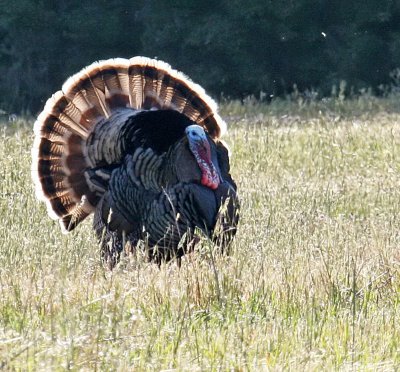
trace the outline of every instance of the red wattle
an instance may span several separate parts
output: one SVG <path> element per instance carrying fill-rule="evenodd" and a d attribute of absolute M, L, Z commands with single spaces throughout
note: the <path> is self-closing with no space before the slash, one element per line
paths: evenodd
<path fill-rule="evenodd" d="M 218 176 L 217 178 L 215 174 L 214 177 L 212 177 L 206 172 L 203 171 L 203 168 L 202 170 L 202 176 L 201 183 L 202 185 L 210 188 L 213 190 L 217 189 L 219 185 L 219 181 Z"/>
<path fill-rule="evenodd" d="M 219 176 L 212 162 L 211 157 L 211 153 L 210 146 L 207 140 L 199 142 L 190 142 L 190 148 L 196 159 L 202 174 L 201 184 L 214 190 L 218 188 L 220 180 Z"/>

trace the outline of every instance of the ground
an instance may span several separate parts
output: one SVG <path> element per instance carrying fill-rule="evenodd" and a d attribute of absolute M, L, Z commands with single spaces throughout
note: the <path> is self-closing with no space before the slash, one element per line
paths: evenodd
<path fill-rule="evenodd" d="M 392 370 L 400 367 L 400 252 L 399 218 L 400 96 L 383 99 L 364 96 L 351 100 L 329 99 L 324 102 L 276 101 L 269 105 L 247 101 L 244 106 L 231 101 L 223 105 L 222 113 L 230 125 L 226 139 L 232 150 L 232 173 L 237 182 L 242 204 L 240 227 L 230 256 L 218 256 L 205 238 L 195 253 L 184 259 L 180 268 L 174 263 L 158 267 L 145 261 L 141 253 L 124 259 L 112 273 L 101 266 L 99 252 L 89 220 L 71 234 L 63 235 L 57 223 L 47 217 L 45 206 L 35 200 L 30 174 L 30 152 L 33 120 L 4 121 L 0 126 L 0 217 L 0 367 L 16 370 L 126 370 L 130 369 L 179 370 L 308 370 L 333 369 Z"/>

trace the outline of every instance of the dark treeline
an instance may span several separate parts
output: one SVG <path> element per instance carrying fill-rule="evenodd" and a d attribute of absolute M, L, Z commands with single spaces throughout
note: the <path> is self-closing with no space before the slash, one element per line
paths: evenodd
<path fill-rule="evenodd" d="M 16 0 L 10 1 L 0 0 L 0 108 L 9 112 L 30 112 L 34 114 L 41 109 L 48 96 L 59 88 L 67 77 L 93 61 L 113 57 L 127 57 L 142 55 L 163 59 L 201 84 L 216 97 L 242 98 L 248 95 L 278 96 L 290 93 L 295 84 L 300 92 L 309 89 L 319 92 L 320 96 L 330 94 L 333 87 L 345 80 L 349 91 L 358 92 L 361 88 L 372 87 L 375 93 L 379 93 L 379 85 L 390 83 L 390 73 L 400 66 L 400 2 L 396 0 L 227 0 L 139 0 L 135 1 L 111 0 Z"/>

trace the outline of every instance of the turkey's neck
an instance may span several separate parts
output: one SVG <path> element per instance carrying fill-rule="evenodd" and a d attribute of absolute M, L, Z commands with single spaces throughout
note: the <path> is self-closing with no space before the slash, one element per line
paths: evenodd
<path fill-rule="evenodd" d="M 207 137 L 205 140 L 197 141 L 193 142 L 189 141 L 189 147 L 197 162 L 202 174 L 201 180 L 201 184 L 212 189 L 213 190 L 217 189 L 220 182 L 220 177 L 212 161 L 211 156 L 211 149 Z"/>

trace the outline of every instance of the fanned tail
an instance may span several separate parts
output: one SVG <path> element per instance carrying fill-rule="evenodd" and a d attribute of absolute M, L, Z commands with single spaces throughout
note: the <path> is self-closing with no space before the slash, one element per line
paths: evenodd
<path fill-rule="evenodd" d="M 32 177 L 34 181 L 37 197 L 46 202 L 49 215 L 54 219 L 58 219 L 64 232 L 70 231 L 94 210 L 100 198 L 98 190 L 91 185 L 88 170 L 95 169 L 98 164 L 94 164 L 88 155 L 87 138 L 95 131 L 98 124 L 108 119 L 118 110 L 127 110 L 121 116 L 133 115 L 139 110 L 176 110 L 206 129 L 212 138 L 219 138 L 226 130 L 226 125 L 217 112 L 217 105 L 200 86 L 194 83 L 183 74 L 173 69 L 166 63 L 144 57 L 135 57 L 129 60 L 119 58 L 96 62 L 69 78 L 58 92 L 49 99 L 34 125 L 35 138 L 32 153 Z M 121 143 L 111 143 L 113 137 L 104 144 L 109 164 L 121 162 Z M 119 132 L 121 125 L 115 118 L 109 122 L 115 126 L 111 133 Z"/>

